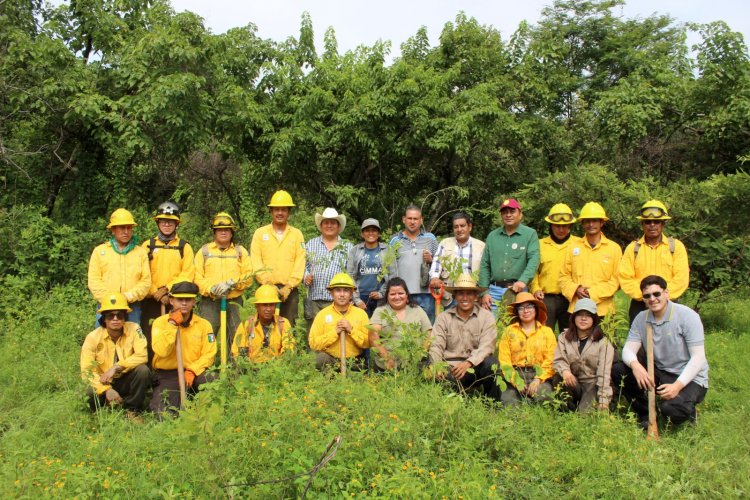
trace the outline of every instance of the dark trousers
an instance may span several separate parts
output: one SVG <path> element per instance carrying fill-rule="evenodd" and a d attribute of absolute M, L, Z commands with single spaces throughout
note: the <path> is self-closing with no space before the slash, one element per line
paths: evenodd
<path fill-rule="evenodd" d="M 523 394 L 514 386 L 510 382 L 506 380 L 507 388 L 501 393 L 501 401 L 504 406 L 514 406 L 520 404 L 525 398 L 537 402 L 551 401 L 554 394 L 553 386 L 549 380 L 541 383 L 533 397 L 530 397 Z M 524 385 L 528 387 L 536 376 L 536 369 L 532 367 L 513 367 L 517 377 L 519 377 L 524 381 Z"/>
<path fill-rule="evenodd" d="M 547 309 L 547 315 L 546 326 L 550 327 L 554 331 L 556 323 L 558 328 L 557 332 L 561 332 L 569 326 L 570 313 L 568 312 L 569 302 L 562 294 L 545 294 L 543 301 Z"/>
<path fill-rule="evenodd" d="M 629 309 L 629 320 L 631 325 L 638 314 L 643 311 L 647 309 L 645 302 L 631 299 Z"/>
<path fill-rule="evenodd" d="M 321 371 L 328 367 L 340 369 L 340 357 L 335 357 L 325 352 L 316 352 L 316 368 Z M 366 371 L 367 367 L 367 361 L 363 353 L 361 355 L 351 358 L 347 358 L 347 368 L 352 371 Z"/>
<path fill-rule="evenodd" d="M 155 370 L 154 379 L 154 388 L 152 397 L 150 402 L 149 409 L 156 414 L 160 415 L 167 411 L 176 415 L 176 411 L 180 406 L 180 397 L 178 371 L 176 370 Z M 214 379 L 214 375 L 205 371 L 200 375 L 195 377 L 192 386 L 186 388 L 187 396 L 192 398 L 199 390 L 201 385 Z"/>
<path fill-rule="evenodd" d="M 673 424 L 679 425 L 687 421 L 694 421 L 696 414 L 695 406 L 703 401 L 708 389 L 691 381 L 678 395 L 674 400 L 663 400 L 657 397 L 657 410 Z M 622 394 L 631 402 L 631 407 L 637 414 L 640 422 L 648 421 L 648 396 L 646 391 L 639 388 L 631 369 L 620 361 L 613 365 L 612 372 L 612 380 L 615 387 L 621 387 Z M 679 376 L 655 368 L 654 375 L 656 386 L 674 383 Z"/>
<path fill-rule="evenodd" d="M 482 387 L 485 395 L 490 398 L 496 401 L 500 399 L 500 392 L 495 379 L 496 373 L 491 366 L 500 366 L 497 358 L 493 356 L 488 356 L 478 365 L 474 367 L 474 373 L 467 373 L 459 380 L 455 379 L 452 374 L 447 375 L 447 380 L 458 390 L 467 390 L 473 387 Z"/>
<path fill-rule="evenodd" d="M 279 315 L 289 321 L 290 327 L 294 327 L 298 313 L 299 299 L 298 288 L 293 288 L 286 300 L 281 302 L 279 306 Z M 284 285 L 276 285 L 278 289 Z"/>
<path fill-rule="evenodd" d="M 153 353 L 151 341 L 151 336 L 152 322 L 157 318 L 162 315 L 161 309 L 162 303 L 151 298 L 145 298 L 141 304 L 142 309 L 141 316 L 141 328 L 147 340 L 148 358 L 148 364 L 150 367 L 153 357 Z M 165 306 L 165 314 L 171 312 L 171 306 L 169 304 Z"/>
<path fill-rule="evenodd" d="M 360 300 L 365 301 L 366 308 L 365 310 L 369 318 L 371 318 L 374 311 L 377 306 L 379 301 L 375 299 L 369 298 L 369 292 L 362 294 L 360 294 Z"/>
<path fill-rule="evenodd" d="M 143 364 L 123 374 L 119 377 L 114 379 L 110 386 L 122 397 L 122 407 L 127 410 L 138 412 L 142 410 L 147 390 L 150 385 L 151 379 L 151 374 L 147 365 Z M 106 397 L 105 393 L 97 395 L 91 387 L 87 391 L 89 406 L 92 412 L 106 405 Z"/>
<path fill-rule="evenodd" d="M 231 348 L 236 330 L 240 323 L 240 308 L 243 303 L 242 296 L 227 300 L 226 311 L 226 331 L 228 360 L 232 359 Z M 199 307 L 199 315 L 211 323 L 214 333 L 219 341 L 219 349 L 221 340 L 220 335 L 220 326 L 221 300 L 213 300 L 208 297 L 202 297 Z"/>

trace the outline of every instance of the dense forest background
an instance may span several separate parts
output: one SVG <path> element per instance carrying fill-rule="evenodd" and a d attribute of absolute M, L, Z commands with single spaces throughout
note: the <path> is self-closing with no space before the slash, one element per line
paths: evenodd
<path fill-rule="evenodd" d="M 521 24 L 509 38 L 461 13 L 445 24 L 437 46 L 431 46 L 423 27 L 401 46 L 401 57 L 386 65 L 387 42 L 339 54 L 334 29 L 327 30 L 322 54 L 313 47 L 313 21 L 304 13 L 298 37 L 278 42 L 259 38 L 253 24 L 214 35 L 194 13 L 175 14 L 166 0 L 76 0 L 54 7 L 37 0 L 0 1 L 0 227 L 2 284 L 8 291 L 33 285 L 45 288 L 83 278 L 90 249 L 105 237 L 105 221 L 113 209 L 124 205 L 136 214 L 141 239 L 156 230 L 148 218 L 160 202 L 172 198 L 187 210 L 181 233 L 197 245 L 210 238 L 208 223 L 214 212 L 228 209 L 241 223 L 240 240 L 247 244 L 253 230 L 267 219 L 265 205 L 275 189 L 290 190 L 299 206 L 292 223 L 314 236 L 313 211 L 333 205 L 356 221 L 373 216 L 394 231 L 407 202 L 423 205 L 427 229 L 447 235 L 450 211 L 467 208 L 476 217 L 475 235 L 482 237 L 497 223 L 497 201 L 512 194 L 523 202 L 527 223 L 546 233 L 543 217 L 550 205 L 564 200 L 577 210 L 588 200 L 601 201 L 611 219 L 604 232 L 623 244 L 638 236 L 637 208 L 653 196 L 667 202 L 674 217 L 666 231 L 685 240 L 691 257 L 692 287 L 698 300 L 747 286 L 750 269 L 750 177 L 742 165 L 750 156 L 750 61 L 743 37 L 723 21 L 700 25 L 680 25 L 664 15 L 628 20 L 612 13 L 622 0 L 559 0 L 543 11 L 538 24 Z M 697 45 L 686 45 L 688 31 L 699 34 Z M 352 223 L 345 234 L 356 240 L 358 224 Z"/>

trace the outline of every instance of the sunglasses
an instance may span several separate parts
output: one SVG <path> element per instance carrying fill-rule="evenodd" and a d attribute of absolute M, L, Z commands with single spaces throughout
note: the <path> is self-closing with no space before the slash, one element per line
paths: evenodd
<path fill-rule="evenodd" d="M 652 219 L 650 220 L 643 220 L 641 221 L 643 225 L 659 225 L 663 224 L 664 221 L 662 220 L 656 220 Z"/>
<path fill-rule="evenodd" d="M 573 216 L 570 214 L 552 214 L 548 216 L 548 219 L 554 223 L 558 223 L 562 222 L 567 223 L 571 223 L 573 220 Z"/>
<path fill-rule="evenodd" d="M 520 312 L 523 311 L 528 311 L 533 310 L 537 307 L 535 305 L 531 304 L 526 304 L 518 306 L 517 306 L 516 310 Z"/>
<path fill-rule="evenodd" d="M 662 292 L 655 292 L 651 293 L 647 293 L 643 294 L 643 299 L 646 300 L 650 299 L 651 297 L 658 298 L 662 296 Z"/>
<path fill-rule="evenodd" d="M 108 312 L 104 315 L 107 320 L 120 319 L 125 319 L 127 313 L 123 312 Z"/>
<path fill-rule="evenodd" d="M 652 219 L 660 218 L 666 216 L 667 214 L 663 209 L 656 207 L 647 207 L 640 211 L 642 217 Z"/>

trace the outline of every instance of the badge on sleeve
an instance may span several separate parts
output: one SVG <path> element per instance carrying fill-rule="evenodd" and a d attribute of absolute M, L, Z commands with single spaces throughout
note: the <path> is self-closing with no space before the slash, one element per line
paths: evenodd
<path fill-rule="evenodd" d="M 216 339 L 215 335 L 213 333 L 209 333 L 208 336 L 208 342 L 210 343 L 214 343 Z"/>
<path fill-rule="evenodd" d="M 141 327 L 138 327 L 136 331 L 136 334 L 138 338 L 145 338 L 145 335 L 144 335 L 142 330 Z"/>

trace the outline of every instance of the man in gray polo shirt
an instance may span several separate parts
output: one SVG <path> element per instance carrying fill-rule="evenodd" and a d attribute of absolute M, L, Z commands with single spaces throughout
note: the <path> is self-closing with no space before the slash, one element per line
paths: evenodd
<path fill-rule="evenodd" d="M 405 229 L 393 236 L 389 242 L 389 246 L 396 249 L 397 256 L 388 277 L 398 276 L 403 279 L 406 283 L 411 295 L 410 298 L 425 310 L 432 324 L 435 320 L 435 305 L 429 289 L 429 269 L 438 246 L 437 240 L 433 234 L 422 230 L 423 219 L 421 209 L 415 205 L 408 205 L 402 220 Z"/>
<path fill-rule="evenodd" d="M 670 301 L 666 281 L 661 276 L 649 275 L 641 281 L 640 286 L 647 309 L 639 313 L 633 321 L 622 355 L 622 361 L 615 364 L 612 370 L 612 380 L 616 387 L 622 387 L 622 392 L 632 403 L 632 407 L 637 413 L 641 425 L 647 425 L 648 418 L 647 389 L 655 387 L 658 398 L 657 405 L 660 413 L 675 425 L 695 420 L 696 413 L 695 406 L 703 400 L 708 388 L 708 363 L 705 356 L 703 326 L 698 314 L 690 308 Z M 654 348 L 654 381 L 649 378 L 644 359 L 639 359 L 639 351 L 646 341 L 647 324 L 653 328 Z"/>

